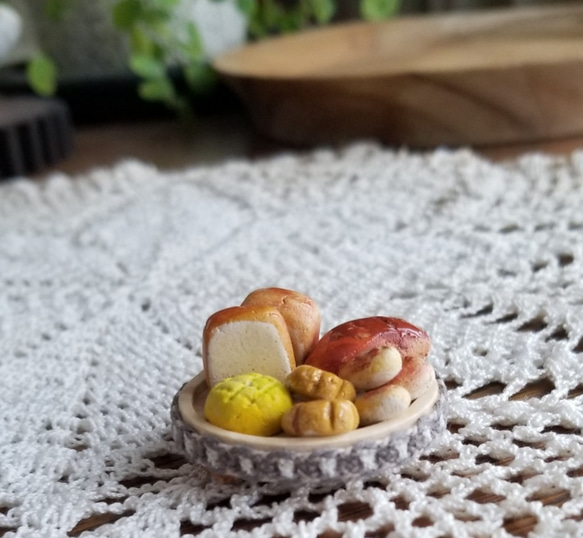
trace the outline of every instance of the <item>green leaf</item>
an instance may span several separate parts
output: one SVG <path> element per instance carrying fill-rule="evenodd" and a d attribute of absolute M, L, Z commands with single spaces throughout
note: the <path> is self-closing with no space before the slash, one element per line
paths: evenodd
<path fill-rule="evenodd" d="M 248 29 L 250 36 L 254 39 L 261 39 L 267 36 L 268 33 L 262 19 L 258 14 L 253 14 L 255 15 L 251 16 L 248 22 Z"/>
<path fill-rule="evenodd" d="M 142 4 L 141 4 L 140 0 L 122 0 L 113 7 L 112 16 L 114 25 L 119 29 L 124 30 L 131 30 L 134 25 L 140 20 L 143 14 Z"/>
<path fill-rule="evenodd" d="M 398 13 L 401 4 L 401 0 L 360 0 L 360 12 L 362 17 L 367 20 L 381 20 L 392 16 Z"/>
<path fill-rule="evenodd" d="M 210 91 L 214 86 L 217 80 L 215 73 L 209 65 L 205 63 L 190 63 L 183 68 L 185 78 L 190 88 L 196 93 L 204 93 Z"/>
<path fill-rule="evenodd" d="M 163 79 L 149 80 L 139 83 L 138 92 L 142 99 L 152 101 L 161 101 L 169 103 L 175 99 L 175 89 L 171 82 L 168 78 L 161 78 Z"/>
<path fill-rule="evenodd" d="M 134 54 L 152 56 L 154 56 L 155 45 L 150 38 L 142 28 L 138 26 L 134 26 L 131 31 L 131 49 Z"/>
<path fill-rule="evenodd" d="M 150 8 L 146 9 L 143 9 L 140 17 L 140 21 L 150 26 L 158 26 L 163 25 L 168 22 L 171 17 L 171 11 L 166 9 Z"/>
<path fill-rule="evenodd" d="M 301 29 L 305 26 L 306 21 L 301 9 L 293 9 L 287 13 L 283 16 L 280 22 L 280 28 L 283 33 L 289 33 L 297 31 Z"/>
<path fill-rule="evenodd" d="M 192 21 L 187 24 L 188 39 L 185 45 L 185 50 L 189 56 L 191 60 L 198 60 L 202 58 L 204 51 L 204 46 L 199 32 L 196 26 Z"/>
<path fill-rule="evenodd" d="M 47 0 L 45 6 L 45 12 L 49 18 L 56 20 L 61 20 L 67 9 L 68 0 Z"/>
<path fill-rule="evenodd" d="M 27 66 L 27 79 L 32 89 L 38 94 L 42 96 L 49 96 L 55 93 L 57 85 L 57 69 L 53 61 L 46 54 L 38 54 L 31 59 Z"/>
<path fill-rule="evenodd" d="M 285 14 L 283 8 L 277 3 L 273 0 L 264 0 L 262 7 L 262 13 L 264 22 L 268 29 L 280 29 L 280 24 Z"/>
<path fill-rule="evenodd" d="M 298 3 L 297 8 L 302 17 L 303 22 L 303 26 L 307 25 L 312 14 L 312 8 L 310 0 L 303 0 Z"/>
<path fill-rule="evenodd" d="M 166 77 L 166 69 L 164 64 L 151 56 L 142 54 L 135 54 L 130 57 L 130 62 L 129 62 L 131 70 L 137 75 L 148 80 L 160 79 Z"/>
<path fill-rule="evenodd" d="M 171 11 L 180 3 L 180 0 L 153 0 L 153 3 L 155 7 L 162 10 Z"/>
<path fill-rule="evenodd" d="M 315 19 L 318 24 L 325 24 L 329 22 L 333 16 L 335 12 L 335 5 L 334 0 L 309 0 L 311 9 Z"/>
<path fill-rule="evenodd" d="M 249 17 L 257 10 L 256 0 L 237 0 L 237 6 L 240 12 Z"/>

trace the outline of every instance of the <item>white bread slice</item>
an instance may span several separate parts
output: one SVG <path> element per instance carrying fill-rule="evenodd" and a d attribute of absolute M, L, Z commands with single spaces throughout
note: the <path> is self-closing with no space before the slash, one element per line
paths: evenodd
<path fill-rule="evenodd" d="M 301 365 L 305 358 L 319 340 L 321 320 L 320 309 L 313 299 L 306 295 L 292 290 L 271 287 L 259 289 L 252 292 L 246 297 L 242 304 L 244 306 L 269 306 L 277 308 L 284 318 L 288 328 L 293 347 L 296 364 Z"/>
<path fill-rule="evenodd" d="M 225 309 L 215 313 L 208 319 L 203 332 L 203 354 L 204 368 L 208 384 L 210 388 L 223 379 L 231 376 L 255 372 L 271 376 L 283 382 L 295 366 L 294 352 L 285 320 L 281 313 L 275 308 L 267 306 L 254 307 L 248 306 L 239 306 Z"/>

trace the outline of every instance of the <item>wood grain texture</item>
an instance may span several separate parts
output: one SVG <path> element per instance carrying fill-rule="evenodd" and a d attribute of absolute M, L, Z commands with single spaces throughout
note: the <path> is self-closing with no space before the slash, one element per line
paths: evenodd
<path fill-rule="evenodd" d="M 35 176 L 35 180 L 42 180 L 52 173 L 59 172 L 75 175 L 84 173 L 96 167 L 108 167 L 126 159 L 138 159 L 152 164 L 163 170 L 173 170 L 217 163 L 236 158 L 262 158 L 293 149 L 289 145 L 278 143 L 261 135 L 254 130 L 240 110 L 220 117 L 198 119 L 192 129 L 186 129 L 180 123 L 171 121 L 158 121 L 127 123 L 80 127 L 76 133 L 75 150 L 68 158 L 41 174 Z M 546 152 L 557 155 L 565 155 L 583 147 L 583 135 L 559 140 L 542 140 L 536 143 L 500 144 L 478 148 L 478 153 L 484 157 L 496 161 L 502 161 L 533 151 Z"/>
<path fill-rule="evenodd" d="M 558 6 L 406 18 L 380 23 L 354 23 L 272 40 L 248 46 L 222 56 L 215 61 L 215 67 L 246 105 L 253 121 L 261 131 L 274 138 L 296 144 L 336 143 L 357 138 L 375 138 L 389 144 L 428 147 L 443 145 L 485 145 L 555 139 L 583 133 L 583 6 Z"/>

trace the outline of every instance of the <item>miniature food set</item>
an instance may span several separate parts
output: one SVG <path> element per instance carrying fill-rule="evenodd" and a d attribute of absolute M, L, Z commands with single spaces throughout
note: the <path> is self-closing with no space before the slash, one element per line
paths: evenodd
<path fill-rule="evenodd" d="M 267 288 L 253 291 L 241 305 L 224 309 L 209 316 L 203 332 L 203 371 L 180 390 L 172 405 L 173 432 L 175 439 L 191 459 L 212 471 L 254 481 L 295 480 L 322 482 L 376 473 L 406 461 L 423 449 L 444 426 L 445 390 L 427 359 L 431 346 L 430 338 L 425 331 L 401 319 L 379 316 L 348 321 L 334 328 L 319 339 L 321 317 L 319 307 L 310 297 L 294 291 L 277 288 Z"/>

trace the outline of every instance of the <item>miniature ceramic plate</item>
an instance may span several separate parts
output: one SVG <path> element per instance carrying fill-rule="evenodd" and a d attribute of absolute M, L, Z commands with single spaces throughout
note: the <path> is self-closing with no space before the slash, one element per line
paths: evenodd
<path fill-rule="evenodd" d="M 397 419 L 363 427 L 345 434 L 327 437 L 305 438 L 290 437 L 284 434 L 271 437 L 261 437 L 227 431 L 208 423 L 204 417 L 203 406 L 209 390 L 202 372 L 195 377 L 178 392 L 173 401 L 171 412 L 174 439 L 191 462 L 201 464 L 212 472 L 236 477 L 250 481 L 296 481 L 321 483 L 349 479 L 355 477 L 377 476 L 406 462 L 424 450 L 445 427 L 446 391 L 442 381 L 436 381 L 432 388 L 412 403 L 407 411 Z"/>

